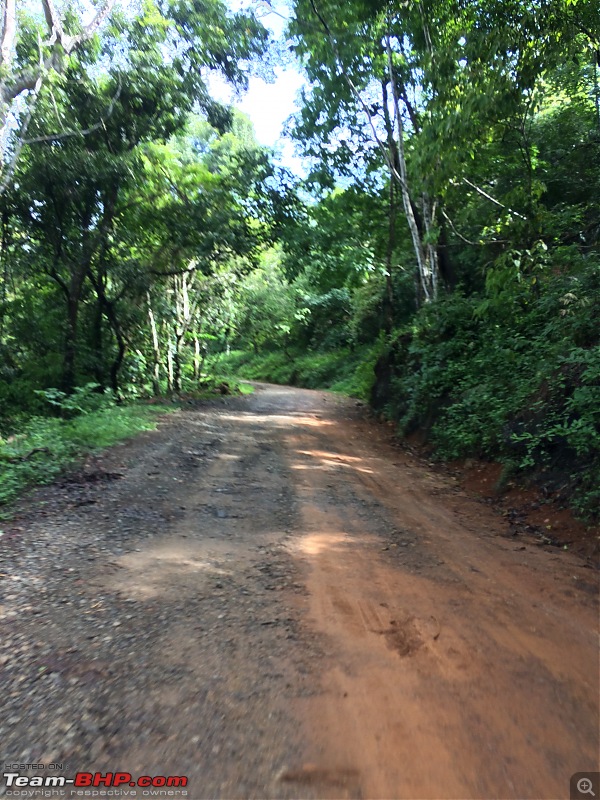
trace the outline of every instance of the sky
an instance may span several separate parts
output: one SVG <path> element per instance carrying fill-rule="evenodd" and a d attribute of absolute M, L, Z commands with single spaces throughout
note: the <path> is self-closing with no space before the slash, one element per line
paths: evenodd
<path fill-rule="evenodd" d="M 281 163 L 297 173 L 302 172 L 302 160 L 294 153 L 294 144 L 288 139 L 282 138 L 282 129 L 286 120 L 298 107 L 296 100 L 298 92 L 304 82 L 301 76 L 295 71 L 290 69 L 276 68 L 277 77 L 274 83 L 269 84 L 259 78 L 251 78 L 248 93 L 239 101 L 234 104 L 252 119 L 258 140 L 262 144 L 275 147 Z"/>
<path fill-rule="evenodd" d="M 285 121 L 299 108 L 298 93 L 306 81 L 292 63 L 275 69 L 275 82 L 269 83 L 258 77 L 251 77 L 249 90 L 238 98 L 224 80 L 215 75 L 207 76 L 212 96 L 221 102 L 234 105 L 249 116 L 254 125 L 258 141 L 262 144 L 275 149 L 277 161 L 300 176 L 305 176 L 307 171 L 300 158 L 296 155 L 294 143 L 282 136 L 282 131 Z M 253 10 L 261 21 L 271 32 L 276 39 L 281 39 L 291 12 L 289 8 L 290 0 L 224 0 L 233 12 L 245 9 Z M 94 16 L 95 8 L 89 0 L 82 0 L 84 24 Z M 134 7 L 137 0 L 124 0 L 125 7 Z"/>
<path fill-rule="evenodd" d="M 234 105 L 249 116 L 254 125 L 258 141 L 264 145 L 274 148 L 277 161 L 300 176 L 305 176 L 308 170 L 295 152 L 294 143 L 282 136 L 283 124 L 299 107 L 298 93 L 306 81 L 291 61 L 284 67 L 276 67 L 274 82 L 269 83 L 258 77 L 251 77 L 248 91 L 238 98 L 224 80 L 215 75 L 207 76 L 212 95 L 221 102 Z M 271 32 L 276 39 L 281 39 L 291 12 L 289 8 L 290 0 L 224 0 L 233 12 L 245 9 L 253 10 L 261 21 Z M 84 22 L 90 21 L 96 11 L 90 0 L 82 0 L 84 11 Z M 133 7 L 137 0 L 124 0 L 125 7 Z"/>
<path fill-rule="evenodd" d="M 258 77 L 251 77 L 249 89 L 241 98 L 236 98 L 224 82 L 218 80 L 210 81 L 214 95 L 223 102 L 230 102 L 250 117 L 254 125 L 259 142 L 264 145 L 275 148 L 279 163 L 301 176 L 306 173 L 301 160 L 295 153 L 294 143 L 282 136 L 283 124 L 299 107 L 298 93 L 306 80 L 291 63 L 283 67 L 275 67 L 275 82 L 269 83 Z M 259 1 L 251 4 L 264 25 L 279 39 L 282 35 L 289 12 L 285 0 L 273 0 L 269 3 Z M 249 5 L 239 0 L 228 0 L 229 6 L 234 12 Z"/>

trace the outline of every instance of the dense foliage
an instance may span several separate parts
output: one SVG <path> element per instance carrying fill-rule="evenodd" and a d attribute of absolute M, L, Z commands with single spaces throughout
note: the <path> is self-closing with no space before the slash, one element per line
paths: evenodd
<path fill-rule="evenodd" d="M 162 380 L 178 391 L 182 381 L 181 348 L 196 340 L 198 371 L 203 329 L 218 304 L 226 304 L 231 276 L 247 270 L 270 235 L 271 218 L 279 193 L 266 181 L 274 172 L 267 155 L 256 143 L 248 122 L 211 100 L 204 75 L 211 68 L 242 87 L 247 77 L 242 66 L 265 49 L 266 32 L 252 16 L 228 14 L 225 6 L 217 0 L 194 7 L 174 2 L 144 3 L 134 19 L 115 13 L 107 26 L 69 59 L 60 72 L 48 77 L 28 125 L 29 145 L 22 150 L 12 183 L 1 197 L 0 394 L 4 417 L 13 409 L 39 411 L 42 405 L 34 390 L 56 386 L 68 393 L 91 380 L 121 396 L 129 389 L 159 388 Z M 158 368 L 165 361 L 164 377 Z"/>
<path fill-rule="evenodd" d="M 210 372 L 329 387 L 367 399 L 408 433 L 419 429 L 441 458 L 476 456 L 504 461 L 507 475 L 525 473 L 590 516 L 598 514 L 600 477 L 600 24 L 593 0 L 426 0 L 406 2 L 293 0 L 287 40 L 308 80 L 291 132 L 312 168 L 303 182 L 275 168 L 268 152 L 257 144 L 250 121 L 211 99 L 206 74 L 213 70 L 242 88 L 253 63 L 269 54 L 266 31 L 251 13 L 232 13 L 218 0 L 188 4 L 147 0 L 135 14 L 116 10 L 84 36 L 76 14 L 65 15 L 61 59 L 54 43 L 27 103 L 9 95 L 19 76 L 35 72 L 36 48 L 49 16 L 20 13 L 14 53 L 3 74 L 3 120 L 12 101 L 12 144 L 3 154 L 5 179 L 0 196 L 0 424 L 5 435 L 69 421 L 68 404 L 85 385 L 113 400 L 197 388 Z M 48 420 L 50 396 L 61 397 L 56 420 Z"/>
<path fill-rule="evenodd" d="M 281 266 L 295 312 L 278 320 L 278 355 L 233 357 L 247 375 L 343 386 L 398 421 L 402 433 L 420 430 L 441 458 L 476 456 L 505 462 L 504 479 L 517 472 L 531 475 L 548 493 L 573 503 L 582 513 L 595 516 L 600 504 L 600 204 L 599 20 L 589 2 L 505 3 L 426 2 L 408 4 L 298 0 L 291 28 L 296 51 L 311 80 L 292 132 L 314 161 L 310 181 L 317 198 L 284 236 Z M 345 360 L 347 376 L 339 376 L 339 357 Z"/>

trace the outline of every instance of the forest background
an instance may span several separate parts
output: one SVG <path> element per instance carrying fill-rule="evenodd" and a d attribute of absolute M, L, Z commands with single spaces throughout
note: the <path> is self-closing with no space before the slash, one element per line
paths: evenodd
<path fill-rule="evenodd" d="M 235 13 L 219 0 L 145 0 L 138 4 L 82 4 L 4 0 L 0 25 L 0 91 L 2 166 L 0 192 L 0 502 L 8 502 L 27 485 L 49 479 L 82 449 L 102 446 L 152 424 L 155 406 L 138 402 L 145 397 L 192 397 L 239 377 L 334 389 L 368 401 L 406 436 L 416 431 L 438 459 L 477 457 L 503 463 L 502 481 L 527 478 L 592 522 L 600 506 L 600 20 L 594 0 L 292 0 L 284 39 L 275 42 L 260 20 L 260 3 Z M 307 78 L 299 110 L 287 127 L 308 167 L 303 179 L 276 164 L 269 149 L 259 145 L 248 118 L 211 97 L 211 74 L 243 91 L 251 74 L 268 73 L 292 56 Z"/>

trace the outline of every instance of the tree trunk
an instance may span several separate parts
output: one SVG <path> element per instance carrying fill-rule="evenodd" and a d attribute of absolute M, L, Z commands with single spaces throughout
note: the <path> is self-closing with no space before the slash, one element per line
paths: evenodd
<path fill-rule="evenodd" d="M 71 277 L 68 286 L 63 283 L 67 304 L 67 315 L 63 359 L 62 382 L 62 388 L 65 393 L 71 394 L 75 388 L 76 380 L 76 367 L 78 347 L 78 325 L 79 309 L 84 281 L 89 269 L 89 262 L 82 264 L 71 264 Z"/>
<path fill-rule="evenodd" d="M 180 276 L 174 276 L 173 283 L 175 302 L 176 322 L 174 331 L 173 372 L 173 389 L 176 393 L 181 391 L 182 366 L 182 347 L 187 332 L 192 322 L 196 309 L 197 301 L 191 304 L 189 295 L 190 287 L 190 272 Z"/>
<path fill-rule="evenodd" d="M 207 355 L 207 350 L 206 346 L 202 349 L 201 356 L 199 366 L 199 371 L 198 380 L 201 381 L 205 363 Z"/>
<path fill-rule="evenodd" d="M 390 116 L 388 92 L 386 81 L 382 81 L 382 89 L 384 120 L 387 137 L 387 159 L 391 182 L 397 184 L 400 190 L 404 212 L 410 233 L 417 264 L 416 272 L 419 286 L 416 295 L 417 307 L 435 297 L 437 293 L 437 251 L 435 245 L 425 245 L 427 233 L 433 226 L 433 221 L 428 215 L 430 210 L 422 195 L 420 208 L 410 195 L 404 141 L 404 129 L 400 107 L 399 92 L 393 68 L 391 46 L 388 38 L 387 46 L 388 64 L 388 77 L 392 91 L 392 103 L 394 111 L 394 122 Z"/>
<path fill-rule="evenodd" d="M 198 381 L 200 377 L 200 343 L 199 339 L 196 335 L 194 338 L 194 349 L 193 372 L 194 381 Z"/>
<path fill-rule="evenodd" d="M 110 367 L 110 374 L 111 388 L 118 400 L 120 398 L 119 374 L 125 357 L 127 349 L 127 343 L 124 335 L 114 305 L 114 301 L 109 301 L 103 294 L 104 308 L 104 312 L 114 334 L 117 342 L 117 354 L 113 360 Z"/>
<path fill-rule="evenodd" d="M 0 264 L 2 273 L 0 303 L 0 345 L 4 334 L 4 324 L 6 313 L 6 306 L 8 286 L 9 268 L 9 263 L 7 251 L 8 250 L 10 229 L 9 224 L 10 219 L 8 211 L 4 210 L 2 214 L 2 232 L 0 248 Z"/>
<path fill-rule="evenodd" d="M 594 96 L 596 115 L 597 127 L 600 132 L 600 91 L 598 73 L 600 66 L 600 47 L 595 52 L 595 57 L 593 61 L 594 81 Z"/>
<path fill-rule="evenodd" d="M 117 354 L 112 363 L 110 368 L 111 386 L 116 398 L 120 400 L 119 374 L 123 363 L 127 348 L 126 343 L 120 331 L 120 330 L 114 332 L 117 339 Z"/>
<path fill-rule="evenodd" d="M 70 295 L 67 302 L 67 321 L 63 357 L 62 382 L 62 389 L 66 394 L 71 394 L 75 388 L 76 368 L 77 344 L 78 315 L 79 311 L 79 295 Z"/>
<path fill-rule="evenodd" d="M 161 358 L 160 345 L 156 321 L 151 304 L 150 294 L 147 293 L 148 314 L 149 318 L 152 340 L 153 355 L 152 372 L 152 385 L 154 397 L 160 395 L 160 366 Z"/>
<path fill-rule="evenodd" d="M 167 352 L 167 390 L 170 395 L 173 392 L 174 384 L 173 355 L 170 345 Z"/>
<path fill-rule="evenodd" d="M 92 334 L 92 347 L 94 354 L 94 361 L 93 368 L 94 376 L 101 389 L 105 389 L 104 351 L 103 309 L 103 303 L 101 298 L 97 297 L 96 305 L 94 310 L 94 314 Z"/>
<path fill-rule="evenodd" d="M 426 302 L 435 299 L 437 295 L 438 279 L 437 251 L 434 243 L 425 243 L 417 223 L 408 184 L 408 175 L 404 143 L 404 128 L 400 106 L 400 98 L 393 66 L 391 43 L 388 35 L 387 41 L 388 73 L 391 86 L 397 139 L 395 141 L 392 133 L 390 144 L 392 144 L 392 153 L 390 166 L 392 177 L 400 186 L 404 209 L 412 240 L 423 297 Z M 435 225 L 434 209 L 424 193 L 421 199 L 423 220 L 425 233 L 430 233 Z"/>
<path fill-rule="evenodd" d="M 392 271 L 393 267 L 393 255 L 395 243 L 395 186 L 393 180 L 390 180 L 389 205 L 389 223 L 388 238 L 386 260 L 386 294 L 384 304 L 384 325 L 386 333 L 391 333 L 393 328 L 394 310 L 394 301 Z"/>
<path fill-rule="evenodd" d="M 177 393 L 181 392 L 181 376 L 182 372 L 181 357 L 181 346 L 183 339 L 183 335 L 176 331 L 172 360 L 172 381 L 173 391 Z"/>

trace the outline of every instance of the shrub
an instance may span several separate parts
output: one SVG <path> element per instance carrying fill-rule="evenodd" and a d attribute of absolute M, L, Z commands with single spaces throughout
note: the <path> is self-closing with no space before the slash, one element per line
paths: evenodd
<path fill-rule="evenodd" d="M 117 407 L 113 406 L 83 413 L 73 419 L 34 417 L 22 422 L 19 428 L 9 436 L 0 439 L 0 505 L 10 502 L 24 490 L 33 485 L 49 483 L 71 462 L 84 453 L 108 446 L 143 431 L 155 429 L 157 414 L 164 413 L 166 409 L 134 405 Z M 61 403 L 57 393 L 50 392 L 53 402 Z M 73 404 L 68 399 L 67 403 L 70 409 Z"/>

